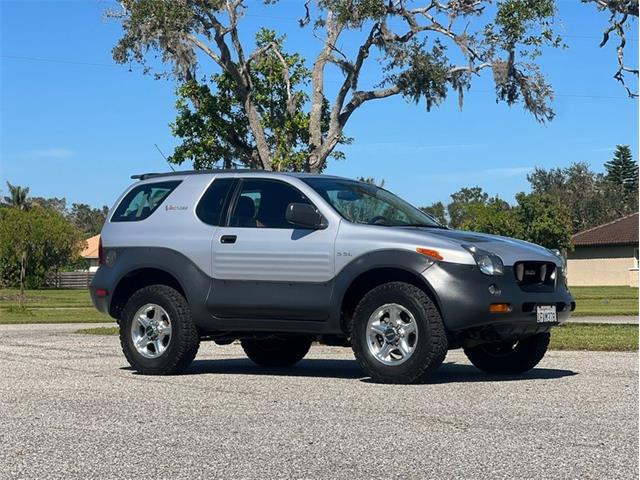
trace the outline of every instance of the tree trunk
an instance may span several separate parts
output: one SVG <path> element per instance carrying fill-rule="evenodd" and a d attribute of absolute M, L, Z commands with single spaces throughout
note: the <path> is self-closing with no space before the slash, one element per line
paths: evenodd
<path fill-rule="evenodd" d="M 21 310 L 24 306 L 24 284 L 26 269 L 25 265 L 26 263 L 26 251 L 23 250 L 21 258 L 20 282 L 19 305 Z"/>

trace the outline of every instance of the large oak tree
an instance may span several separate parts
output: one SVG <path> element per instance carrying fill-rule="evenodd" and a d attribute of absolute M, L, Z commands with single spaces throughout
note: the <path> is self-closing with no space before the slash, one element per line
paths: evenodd
<path fill-rule="evenodd" d="M 442 103 L 451 91 L 461 102 L 473 79 L 488 70 L 495 85 L 496 100 L 511 104 L 520 103 L 541 123 L 553 119 L 553 92 L 535 62 L 544 49 L 562 45 L 554 30 L 555 0 L 311 0 L 301 1 L 299 27 L 309 30 L 309 39 L 319 39 L 318 53 L 308 63 L 298 54 L 288 52 L 281 32 L 261 30 L 253 42 L 242 42 L 240 32 L 244 13 L 252 8 L 246 0 L 121 0 L 122 10 L 108 13 L 122 22 L 123 34 L 112 54 L 119 63 L 138 62 L 146 64 L 150 53 L 157 52 L 179 82 L 178 117 L 172 129 L 183 141 L 170 160 L 174 162 L 193 161 L 196 168 L 241 164 L 253 168 L 322 171 L 329 157 L 342 155 L 335 147 L 350 140 L 344 130 L 354 112 L 368 103 L 399 95 L 412 103 L 424 102 L 428 111 Z M 332 65 L 343 75 L 337 88 L 327 88 L 325 75 Z M 362 86 L 363 71 L 368 78 L 377 77 L 373 88 Z M 268 5 L 278 0 L 263 0 Z"/>

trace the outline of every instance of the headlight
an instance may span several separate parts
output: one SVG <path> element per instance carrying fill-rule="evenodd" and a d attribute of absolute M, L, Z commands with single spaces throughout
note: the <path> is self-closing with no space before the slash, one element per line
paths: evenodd
<path fill-rule="evenodd" d="M 562 278 L 566 279 L 567 269 L 567 263 L 565 258 L 560 250 L 556 249 L 546 249 L 560 260 L 561 266 L 561 274 Z"/>
<path fill-rule="evenodd" d="M 490 252 L 479 249 L 473 245 L 463 245 L 461 246 L 471 253 L 475 260 L 481 272 L 487 275 L 503 275 L 504 271 L 504 266 L 502 260 L 496 255 Z"/>

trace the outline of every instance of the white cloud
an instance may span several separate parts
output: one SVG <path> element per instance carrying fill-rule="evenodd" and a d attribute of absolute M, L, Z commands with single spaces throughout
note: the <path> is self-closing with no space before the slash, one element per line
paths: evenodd
<path fill-rule="evenodd" d="M 444 173 L 434 173 L 429 175 L 429 178 L 447 181 L 467 183 L 480 183 L 489 180 L 511 178 L 523 176 L 533 171 L 535 167 L 529 166 L 519 166 L 515 167 L 511 167 L 493 168 L 469 171 L 463 171 Z"/>
<path fill-rule="evenodd" d="M 24 153 L 21 157 L 28 158 L 51 158 L 58 159 L 67 158 L 73 155 L 74 153 L 72 150 L 64 148 L 51 147 L 49 148 L 32 150 Z"/>

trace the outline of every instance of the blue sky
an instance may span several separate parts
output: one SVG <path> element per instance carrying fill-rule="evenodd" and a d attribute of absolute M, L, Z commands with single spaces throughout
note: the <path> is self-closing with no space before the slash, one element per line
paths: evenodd
<path fill-rule="evenodd" d="M 31 187 L 31 195 L 66 197 L 68 201 L 110 205 L 129 182 L 132 173 L 168 170 L 154 143 L 168 154 L 176 143 L 167 125 L 174 119 L 174 82 L 142 75 L 140 66 L 120 66 L 113 63 L 110 52 L 121 33 L 118 23 L 103 19 L 103 13 L 112 3 L 95 0 L 82 1 L 16 2 L 0 0 L 1 89 L 0 164 L 3 191 L 5 180 Z M 584 160 L 600 171 L 616 144 L 630 144 L 637 160 L 638 151 L 638 101 L 627 99 L 621 86 L 611 78 L 616 68 L 614 47 L 597 48 L 608 16 L 576 0 L 558 1 L 561 22 L 559 28 L 570 48 L 546 53 L 541 63 L 556 91 L 556 118 L 549 125 L 540 125 L 521 108 L 496 104 L 488 75 L 475 84 L 467 95 L 461 111 L 454 96 L 432 112 L 398 98 L 368 104 L 353 115 L 345 132 L 356 141 L 344 149 L 348 160 L 331 162 L 326 172 L 350 177 L 369 176 L 384 179 L 387 187 L 417 205 L 449 200 L 449 195 L 461 187 L 477 185 L 512 202 L 515 193 L 528 189 L 526 174 L 536 166 L 557 167 Z M 287 47 L 313 58 L 319 45 L 310 33 L 295 26 L 301 2 L 289 0 L 272 9 L 251 1 L 253 13 L 243 20 L 247 38 L 262 25 L 288 33 Z M 638 59 L 637 21 L 628 43 L 628 59 Z M 363 74 L 363 82 L 374 82 L 375 69 Z"/>

